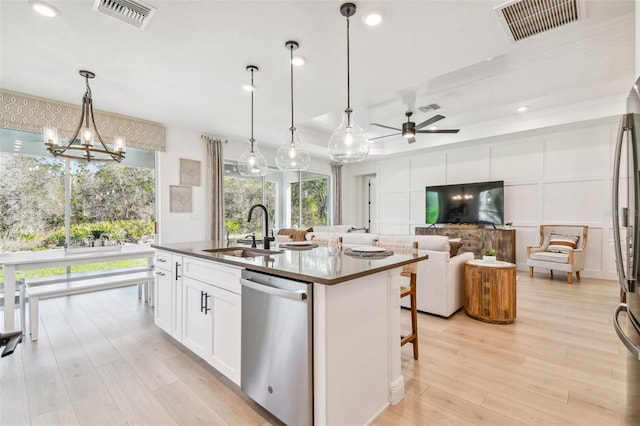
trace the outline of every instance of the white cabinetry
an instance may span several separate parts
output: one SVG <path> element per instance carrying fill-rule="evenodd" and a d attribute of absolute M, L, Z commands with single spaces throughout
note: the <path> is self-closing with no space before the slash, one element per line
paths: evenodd
<path fill-rule="evenodd" d="M 240 268 L 186 256 L 180 256 L 157 250 L 156 259 L 156 292 L 155 323 L 231 380 L 240 386 L 241 314 L 241 301 Z"/>
<path fill-rule="evenodd" d="M 156 251 L 155 262 L 155 280 L 154 285 L 155 299 L 155 305 L 154 320 L 155 324 L 178 340 L 181 340 L 182 326 L 182 282 L 181 271 L 184 257 L 161 251 Z"/>

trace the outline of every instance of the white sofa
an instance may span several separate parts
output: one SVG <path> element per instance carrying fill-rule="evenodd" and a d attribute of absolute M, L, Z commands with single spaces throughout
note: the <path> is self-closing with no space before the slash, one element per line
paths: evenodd
<path fill-rule="evenodd" d="M 428 260 L 419 262 L 417 273 L 417 309 L 422 312 L 448 317 L 454 313 L 463 306 L 464 278 L 464 263 L 474 258 L 473 253 L 461 253 L 453 257 L 450 256 L 450 244 L 447 236 L 431 235 L 409 235 L 377 234 L 353 232 L 340 232 L 335 229 L 327 232 L 322 231 L 307 233 L 307 239 L 318 238 L 326 239 L 330 233 L 337 233 L 341 236 L 345 247 L 360 245 L 371 245 L 376 238 L 382 242 L 410 244 L 417 240 L 419 252 L 429 255 Z M 401 305 L 408 307 L 409 300 L 403 300 Z"/>

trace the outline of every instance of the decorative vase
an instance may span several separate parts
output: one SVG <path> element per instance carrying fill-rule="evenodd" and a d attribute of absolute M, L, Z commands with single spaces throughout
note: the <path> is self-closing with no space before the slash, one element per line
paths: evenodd
<path fill-rule="evenodd" d="M 496 256 L 491 256 L 483 255 L 483 261 L 490 262 L 496 262 L 497 260 Z"/>

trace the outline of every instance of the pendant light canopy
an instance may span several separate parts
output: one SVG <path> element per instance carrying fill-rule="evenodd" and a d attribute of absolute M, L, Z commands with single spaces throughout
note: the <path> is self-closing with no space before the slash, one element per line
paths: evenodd
<path fill-rule="evenodd" d="M 347 23 L 347 107 L 344 113 L 342 122 L 339 128 L 334 131 L 329 141 L 329 152 L 332 160 L 338 162 L 355 162 L 363 160 L 368 156 L 369 148 L 369 144 L 368 139 L 362 128 L 356 124 L 353 118 L 353 111 L 350 105 L 350 50 L 349 27 L 349 18 L 355 14 L 356 10 L 355 4 L 351 3 L 344 3 L 340 9 L 341 14 L 346 17 Z"/>
<path fill-rule="evenodd" d="M 291 99 L 291 125 L 288 132 L 287 141 L 279 147 L 276 153 L 276 164 L 280 170 L 284 170 L 295 171 L 300 170 L 304 171 L 309 167 L 310 159 L 310 154 L 300 142 L 298 138 L 297 130 L 294 125 L 293 87 L 293 51 L 299 47 L 298 43 L 294 41 L 287 41 L 284 46 L 290 51 Z"/>
<path fill-rule="evenodd" d="M 260 69 L 254 65 L 247 65 L 246 70 L 251 72 L 251 136 L 248 142 L 245 150 L 241 155 L 238 161 L 238 171 L 242 176 L 257 177 L 265 176 L 267 173 L 268 167 L 266 159 L 261 153 L 254 138 L 254 93 L 255 89 L 254 82 L 254 73 Z"/>

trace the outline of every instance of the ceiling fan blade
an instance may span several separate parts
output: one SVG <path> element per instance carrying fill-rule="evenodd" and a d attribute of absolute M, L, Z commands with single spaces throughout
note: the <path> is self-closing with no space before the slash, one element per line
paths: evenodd
<path fill-rule="evenodd" d="M 372 138 L 368 138 L 369 142 L 370 141 L 374 140 L 388 137 L 393 136 L 400 135 L 400 133 L 395 133 L 393 134 L 388 135 Z"/>
<path fill-rule="evenodd" d="M 445 118 L 444 116 L 440 115 L 436 115 L 431 118 L 415 126 L 416 129 L 420 129 L 424 127 L 432 124 Z"/>
<path fill-rule="evenodd" d="M 409 137 L 408 139 L 407 137 L 408 143 L 409 143 L 412 144 L 410 143 L 415 143 L 416 141 L 415 137 Z"/>
<path fill-rule="evenodd" d="M 457 133 L 461 130 L 459 129 L 437 129 L 433 130 L 416 130 L 416 133 Z"/>
<path fill-rule="evenodd" d="M 376 123 L 369 123 L 372 125 L 376 126 L 393 130 L 400 131 L 401 131 L 401 129 L 388 126 Z"/>

